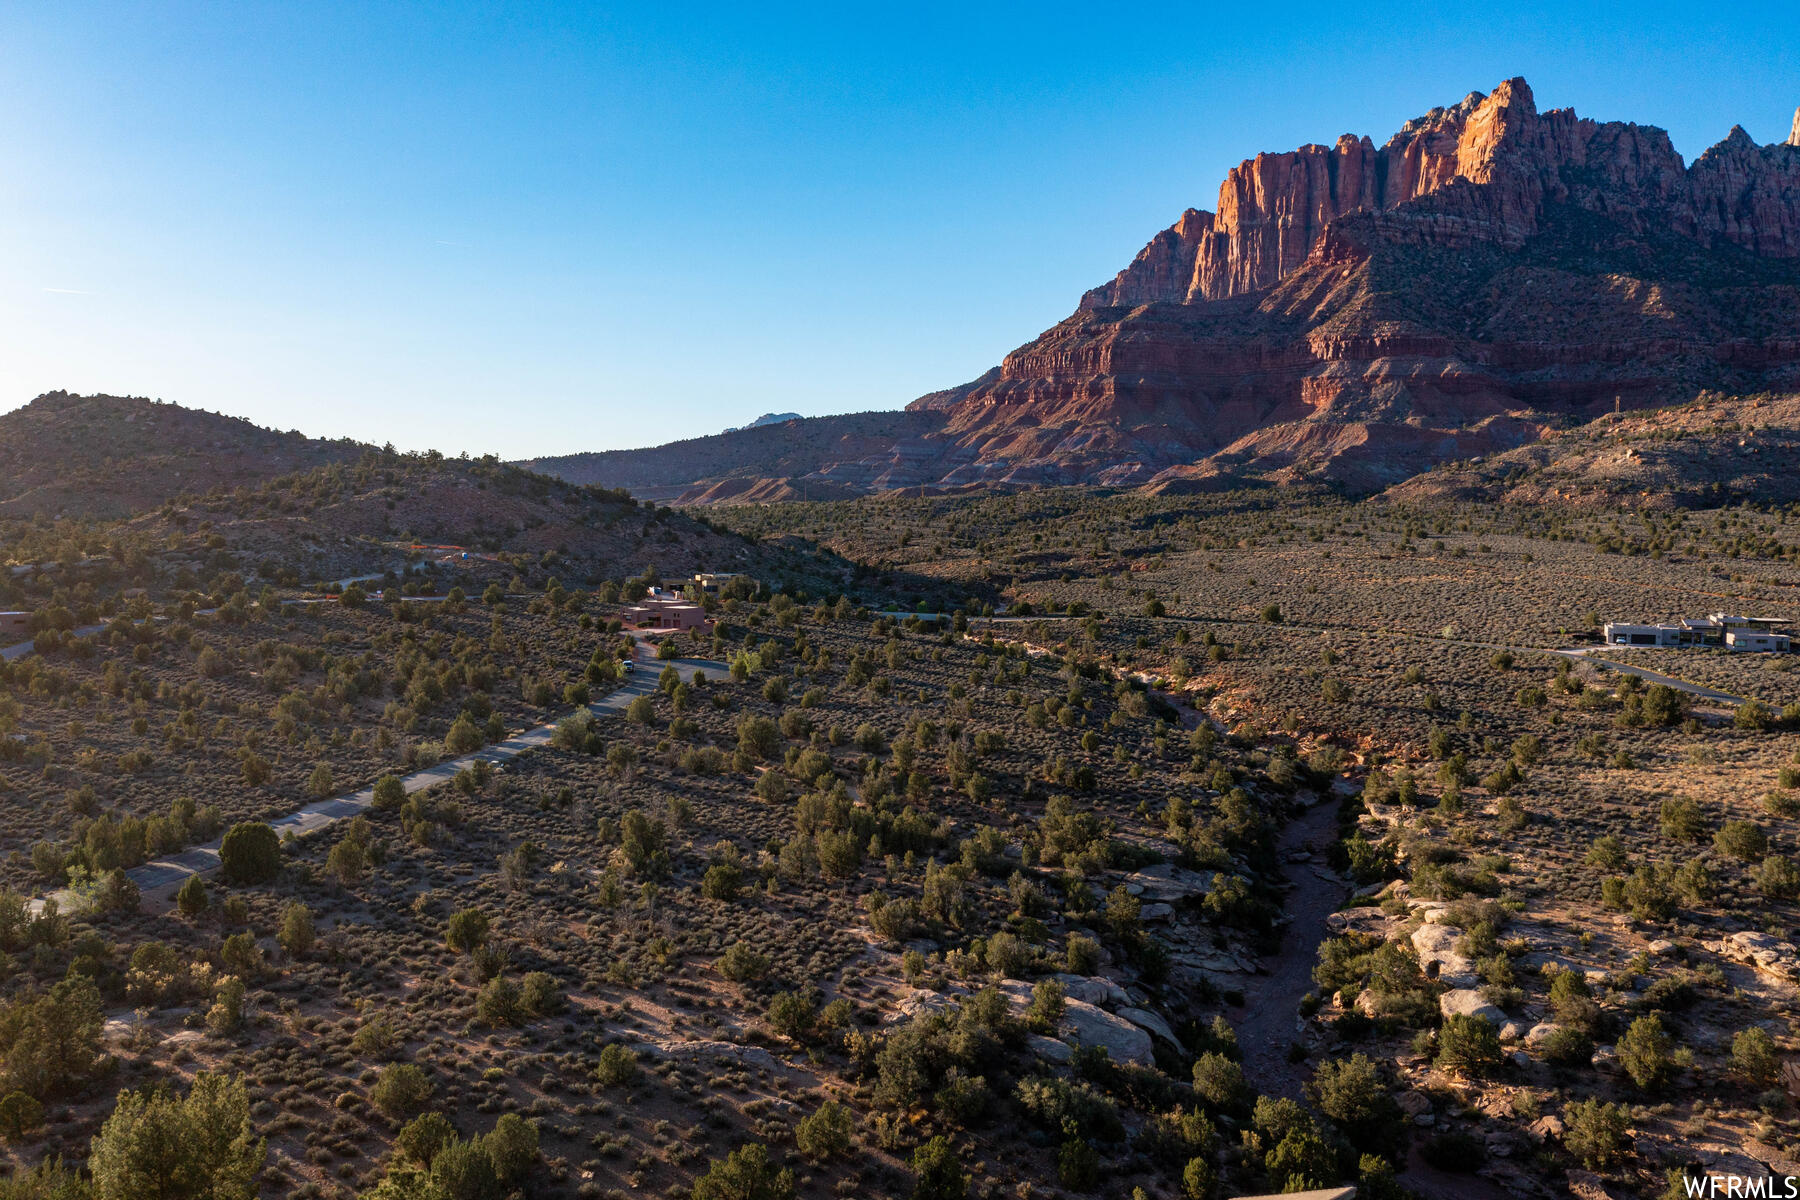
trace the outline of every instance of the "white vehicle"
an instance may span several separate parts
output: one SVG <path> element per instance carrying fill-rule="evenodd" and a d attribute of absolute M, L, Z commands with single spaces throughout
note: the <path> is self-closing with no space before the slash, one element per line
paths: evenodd
<path fill-rule="evenodd" d="M 622 665 L 622 671 L 628 674 L 634 671 L 635 667 L 635 661 L 631 659 L 625 659 Z"/>

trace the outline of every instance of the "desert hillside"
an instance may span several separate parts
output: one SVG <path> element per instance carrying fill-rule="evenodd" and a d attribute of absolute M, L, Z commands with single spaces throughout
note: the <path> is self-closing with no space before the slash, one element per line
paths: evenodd
<path fill-rule="evenodd" d="M 347 439 L 329 441 L 266 429 L 243 419 L 135 397 L 83 396 L 54 391 L 0 417 L 0 516 L 119 517 L 154 506 L 174 496 L 235 488 L 311 467 L 355 459 L 367 448 Z"/>

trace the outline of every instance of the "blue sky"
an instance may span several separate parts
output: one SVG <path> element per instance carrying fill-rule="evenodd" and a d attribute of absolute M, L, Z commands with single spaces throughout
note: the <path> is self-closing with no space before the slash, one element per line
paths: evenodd
<path fill-rule="evenodd" d="M 309 433 L 516 456 L 655 444 L 786 410 L 812 414 L 898 407 L 920 393 L 970 379 L 1062 317 L 1188 205 L 1211 208 L 1222 173 L 1244 157 L 1356 131 L 1382 140 L 1407 118 L 1523 73 L 1543 106 L 1664 126 L 1689 160 L 1740 122 L 1760 141 L 1781 141 L 1800 97 L 1800 5 L 1770 4 L 1121 6 L 1101 5 L 683 5 L 118 3 L 11 1 L 0 22 L 0 410 L 53 388 L 149 395 Z"/>

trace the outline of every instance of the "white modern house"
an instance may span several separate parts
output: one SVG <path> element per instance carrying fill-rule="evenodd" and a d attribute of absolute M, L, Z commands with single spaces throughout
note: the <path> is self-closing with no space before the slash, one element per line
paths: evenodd
<path fill-rule="evenodd" d="M 1685 618 L 1673 623 L 1648 623 L 1607 622 L 1603 628 L 1603 638 L 1606 645 L 1678 648 L 1710 645 L 1745 652 L 1788 652 L 1791 648 L 1789 635 L 1773 631 L 1773 627 L 1789 623 L 1783 618 L 1753 617 L 1717 612 L 1702 618 Z"/>

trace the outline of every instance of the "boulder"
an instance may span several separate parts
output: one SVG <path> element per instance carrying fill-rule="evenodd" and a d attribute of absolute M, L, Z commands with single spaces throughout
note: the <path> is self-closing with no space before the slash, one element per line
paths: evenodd
<path fill-rule="evenodd" d="M 1477 979 L 1473 961 L 1453 948 L 1461 936 L 1461 932 L 1452 927 L 1431 922 L 1428 915 L 1427 923 L 1420 926 L 1413 932 L 1411 940 L 1422 970 L 1428 978 L 1439 979 L 1454 988 L 1469 988 L 1475 986 Z"/>
<path fill-rule="evenodd" d="M 1397 1099 L 1398 1106 L 1404 1114 L 1410 1117 L 1415 1117 L 1430 1112 L 1432 1107 L 1432 1102 L 1429 1096 L 1422 1092 L 1410 1090 L 1400 1094 Z"/>
<path fill-rule="evenodd" d="M 1084 977 L 1066 973 L 1059 973 L 1051 977 L 1064 988 L 1065 997 L 1100 1006 L 1116 1007 L 1129 1002 L 1124 989 L 1115 981 L 1102 977 Z"/>
<path fill-rule="evenodd" d="M 766 1049 L 759 1046 L 747 1046 L 718 1040 L 681 1041 L 666 1040 L 646 1040 L 632 1044 L 632 1050 L 655 1057 L 688 1061 L 702 1059 L 713 1061 L 724 1059 L 750 1066 L 779 1071 L 787 1068 Z"/>
<path fill-rule="evenodd" d="M 1027 1045 L 1037 1056 L 1053 1063 L 1062 1064 L 1069 1062 L 1073 1056 L 1073 1050 L 1067 1043 L 1044 1035 L 1032 1034 L 1027 1037 Z"/>
<path fill-rule="evenodd" d="M 1253 971 L 1253 966 L 1247 965 L 1236 956 L 1220 951 L 1178 952 L 1171 955 L 1171 965 L 1213 974 L 1246 973 Z"/>
<path fill-rule="evenodd" d="M 1471 988 L 1456 988 L 1441 994 L 1439 998 L 1440 1010 L 1445 1017 L 1460 1015 L 1478 1017 L 1488 1021 L 1498 1029 L 1508 1022 L 1504 1012 L 1484 999 L 1478 990 Z"/>
<path fill-rule="evenodd" d="M 1380 936 L 1385 940 L 1390 934 L 1398 919 L 1376 907 L 1360 906 L 1330 913 L 1326 918 L 1326 927 L 1332 934 L 1341 935 L 1356 933 Z"/>
<path fill-rule="evenodd" d="M 1146 867 L 1126 877 L 1123 882 L 1129 892 L 1148 901 L 1176 902 L 1194 896 L 1203 896 L 1211 890 L 1216 873 L 1211 871 L 1199 872 L 1187 870 L 1167 862 Z"/>
<path fill-rule="evenodd" d="M 1527 1126 L 1526 1134 L 1536 1142 L 1541 1143 L 1554 1139 L 1560 1139 L 1563 1135 L 1565 1128 L 1563 1120 L 1554 1114 L 1546 1114 Z"/>
<path fill-rule="evenodd" d="M 1734 1149 L 1721 1146 L 1709 1146 L 1695 1149 L 1695 1156 L 1703 1166 L 1705 1177 L 1718 1180 L 1716 1195 L 1729 1195 L 1733 1180 L 1737 1181 L 1738 1194 L 1745 1195 L 1752 1194 L 1743 1191 L 1743 1180 L 1763 1180 L 1771 1175 L 1770 1167 L 1761 1161 Z M 1778 1191 L 1769 1194 L 1781 1195 Z"/>
<path fill-rule="evenodd" d="M 1173 915 L 1174 910 L 1172 905 L 1164 902 L 1152 902 L 1141 905 L 1140 914 L 1140 919 L 1146 922 L 1157 922 L 1169 920 Z"/>
<path fill-rule="evenodd" d="M 891 1009 L 893 1019 L 911 1019 L 922 1014 L 946 1011 L 955 1007 L 958 1002 L 954 997 L 922 989 L 918 989 L 900 998 Z"/>
<path fill-rule="evenodd" d="M 1174 1033 L 1165 1020 L 1157 1014 L 1146 1009 L 1135 1007 L 1124 1007 L 1117 1010 L 1117 1015 L 1174 1045 L 1180 1044 Z"/>
<path fill-rule="evenodd" d="M 1150 1034 L 1129 1021 L 1090 1004 L 1074 1000 L 1065 1000 L 1063 1017 L 1059 1031 L 1065 1039 L 1084 1047 L 1097 1046 L 1105 1049 L 1114 1062 L 1148 1066 L 1153 1064 L 1153 1042 Z"/>
<path fill-rule="evenodd" d="M 1541 1046 L 1558 1030 L 1559 1026 L 1552 1022 L 1543 1022 L 1533 1026 L 1526 1032 L 1524 1040 L 1527 1046 L 1535 1048 Z"/>

